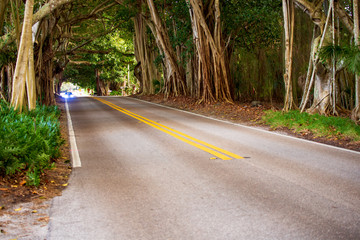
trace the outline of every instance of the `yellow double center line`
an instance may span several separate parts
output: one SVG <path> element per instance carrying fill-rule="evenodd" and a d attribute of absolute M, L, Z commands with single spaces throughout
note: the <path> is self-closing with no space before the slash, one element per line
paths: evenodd
<path fill-rule="evenodd" d="M 121 112 L 142 122 L 157 129 L 170 135 L 180 140 L 198 148 L 215 156 L 223 160 L 239 159 L 243 159 L 243 157 L 225 150 L 192 137 L 188 135 L 151 120 L 129 111 L 101 98 L 93 97 L 97 100 Z"/>

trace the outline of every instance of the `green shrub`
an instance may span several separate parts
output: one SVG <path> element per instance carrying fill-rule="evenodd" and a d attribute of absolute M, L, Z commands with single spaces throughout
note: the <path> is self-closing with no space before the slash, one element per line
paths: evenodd
<path fill-rule="evenodd" d="M 0 174 L 1 176 L 14 174 L 19 171 L 26 171 L 28 185 L 38 185 L 40 180 L 40 174 L 46 169 L 53 167 L 51 160 L 60 156 L 60 152 L 59 148 L 63 141 L 60 135 L 60 129 L 58 119 L 60 115 L 60 110 L 55 106 L 37 106 L 36 110 L 20 113 L 7 105 L 4 101 L 1 101 L 0 118 Z"/>
<path fill-rule="evenodd" d="M 321 137 L 334 137 L 341 138 L 346 137 L 352 139 L 350 140 L 359 141 L 360 139 L 360 126 L 356 125 L 354 122 L 347 118 L 335 117 L 332 116 L 328 117 L 317 114 L 312 115 L 307 113 L 301 113 L 298 111 L 289 111 L 288 113 L 284 113 L 279 111 L 274 111 L 270 110 L 265 112 L 265 114 L 262 119 L 264 122 L 274 128 L 282 127 L 286 127 L 296 132 L 310 131 L 312 133 L 316 136 Z"/>
<path fill-rule="evenodd" d="M 122 91 L 121 90 L 117 91 L 113 90 L 110 94 L 110 96 L 121 96 L 122 95 Z"/>

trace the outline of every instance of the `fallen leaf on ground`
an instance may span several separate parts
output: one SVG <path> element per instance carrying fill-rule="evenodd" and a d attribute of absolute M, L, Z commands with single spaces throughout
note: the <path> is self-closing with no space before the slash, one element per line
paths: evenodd
<path fill-rule="evenodd" d="M 0 188 L 0 191 L 9 191 L 9 189 L 5 188 Z"/>
<path fill-rule="evenodd" d="M 19 186 L 15 185 L 11 185 L 12 188 L 17 188 Z"/>
<path fill-rule="evenodd" d="M 24 180 L 20 182 L 20 186 L 22 186 L 26 184 L 26 180 Z"/>
<path fill-rule="evenodd" d="M 21 208 L 16 208 L 18 209 L 14 209 L 14 211 L 21 211 L 23 209 Z"/>
<path fill-rule="evenodd" d="M 65 187 L 68 186 L 68 183 L 64 184 L 61 185 Z"/>
<path fill-rule="evenodd" d="M 49 221 L 49 217 L 43 217 L 36 219 L 41 222 L 48 222 Z"/>

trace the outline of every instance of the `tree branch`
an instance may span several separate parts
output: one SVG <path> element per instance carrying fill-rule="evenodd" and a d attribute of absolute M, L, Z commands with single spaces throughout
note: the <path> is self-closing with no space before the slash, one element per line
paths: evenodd
<path fill-rule="evenodd" d="M 97 14 L 117 4 L 115 3 L 110 3 L 109 5 L 103 6 L 107 3 L 111 1 L 107 1 L 103 3 L 94 8 L 91 12 L 85 15 L 77 16 L 61 24 L 61 26 L 69 25 L 73 25 L 82 21 L 83 21 L 94 18 L 95 19 L 97 19 Z"/>
<path fill-rule="evenodd" d="M 111 29 L 103 33 L 97 35 L 85 42 L 77 46 L 70 50 L 65 53 L 66 55 L 70 54 L 75 51 L 88 44 L 95 40 L 95 39 L 106 35 L 110 33 L 119 27 L 121 23 L 119 23 Z"/>
<path fill-rule="evenodd" d="M 42 8 L 34 14 L 32 20 L 32 24 L 34 24 L 44 18 L 58 8 L 65 4 L 67 4 L 72 2 L 75 0 L 52 0 L 48 3 L 44 4 Z M 0 38 L 0 49 L 2 49 L 13 42 L 16 38 L 16 33 L 14 29 L 13 31 L 5 35 Z"/>
<path fill-rule="evenodd" d="M 354 22 L 353 20 L 345 10 L 340 4 L 338 1 L 339 0 L 335 0 L 334 3 L 334 5 L 335 11 L 341 21 L 350 32 L 352 34 L 353 34 L 354 26 Z"/>

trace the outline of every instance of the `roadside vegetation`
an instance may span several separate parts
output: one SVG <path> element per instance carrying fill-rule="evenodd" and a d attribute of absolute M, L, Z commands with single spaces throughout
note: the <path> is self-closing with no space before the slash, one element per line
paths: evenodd
<path fill-rule="evenodd" d="M 318 114 L 300 113 L 300 111 L 294 110 L 287 112 L 268 110 L 262 118 L 262 120 L 265 124 L 270 125 L 271 128 L 276 129 L 283 127 L 285 127 L 297 133 L 304 134 L 310 133 L 317 137 L 323 137 L 335 139 L 348 139 L 354 141 L 360 141 L 360 126 L 355 124 L 350 118 L 337 117 L 333 116 L 328 116 L 328 117 Z"/>
<path fill-rule="evenodd" d="M 284 126 L 304 134 L 311 133 L 317 136 L 333 136 L 359 140 L 359 128 L 348 120 L 334 117 L 351 111 L 353 122 L 360 124 L 360 92 L 359 23 L 359 16 L 358 1 L 268 0 L 257 1 L 243 0 L 211 1 L 199 0 L 177 1 L 141 0 L 90 0 L 26 0 L 0 0 L 0 95 L 12 108 L 1 102 L 0 163 L 0 176 L 14 174 L 19 171 L 26 172 L 28 185 L 38 185 L 40 176 L 44 168 L 51 168 L 51 160 L 59 154 L 60 136 L 57 118 L 59 113 L 56 108 L 36 106 L 36 102 L 47 106 L 56 104 L 55 93 L 59 94 L 63 82 L 71 82 L 99 96 L 138 94 L 142 97 L 160 93 L 164 102 L 172 98 L 185 100 L 189 98 L 194 99 L 196 105 L 209 104 L 220 113 L 219 106 L 233 120 L 240 120 L 257 106 L 246 106 L 250 102 L 261 102 L 265 103 L 282 102 L 283 113 L 267 112 L 263 120 L 274 128 Z M 26 109 L 28 105 L 33 111 L 19 113 L 12 109 Z M 203 109 L 205 114 L 213 114 L 207 106 Z M 255 121 L 263 115 L 256 110 Z M 301 114 L 293 109 L 316 114 Z M 238 102 L 244 104 L 240 106 L 231 106 Z"/>
<path fill-rule="evenodd" d="M 8 105 L 5 101 L 1 101 L 0 122 L 0 176 L 13 175 L 19 172 L 26 172 L 26 181 L 27 185 L 31 185 L 38 186 L 40 182 L 40 177 L 45 169 L 49 169 L 54 167 L 52 160 L 60 156 L 59 148 L 63 142 L 60 133 L 60 125 L 59 123 L 60 111 L 57 106 L 37 106 L 34 110 L 21 113 Z"/>

